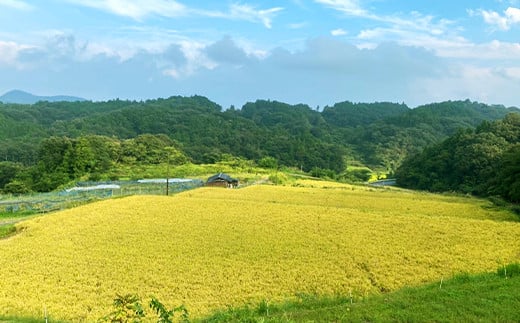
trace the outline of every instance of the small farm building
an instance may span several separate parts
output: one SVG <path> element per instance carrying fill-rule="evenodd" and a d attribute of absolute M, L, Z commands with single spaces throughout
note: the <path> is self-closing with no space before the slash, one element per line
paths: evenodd
<path fill-rule="evenodd" d="M 210 177 L 209 177 L 206 183 L 206 186 L 215 186 L 231 188 L 237 187 L 239 182 L 237 179 L 235 179 L 224 173 L 219 173 Z"/>

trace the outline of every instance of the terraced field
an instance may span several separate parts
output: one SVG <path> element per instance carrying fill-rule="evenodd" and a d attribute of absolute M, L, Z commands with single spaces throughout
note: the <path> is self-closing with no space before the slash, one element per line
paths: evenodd
<path fill-rule="evenodd" d="M 170 307 L 184 303 L 195 318 L 225 306 L 287 299 L 299 293 L 336 294 L 352 294 L 356 297 L 396 290 L 404 286 L 418 285 L 462 272 L 494 271 L 499 265 L 520 260 L 520 223 L 512 221 L 515 215 L 493 209 L 488 202 L 470 198 L 454 197 L 381 189 L 372 189 L 328 183 L 301 181 L 296 187 L 282 186 L 254 186 L 237 190 L 203 188 L 169 197 L 157 196 L 138 196 L 104 201 L 41 217 L 17 224 L 20 234 L 0 241 L 0 314 L 42 317 L 44 309 L 54 318 L 78 321 L 94 321 L 110 312 L 111 303 L 116 293 L 135 293 L 144 297 L 154 295 Z"/>

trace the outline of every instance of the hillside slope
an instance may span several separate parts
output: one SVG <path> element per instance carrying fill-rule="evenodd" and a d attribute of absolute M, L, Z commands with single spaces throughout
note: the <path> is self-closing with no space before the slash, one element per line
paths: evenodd
<path fill-rule="evenodd" d="M 42 102 L 32 105 L 0 104 L 0 156 L 5 160 L 31 164 L 37 161 L 38 144 L 45 138 L 52 136 L 76 137 L 90 135 L 101 135 L 123 139 L 132 138 L 145 133 L 165 134 L 183 145 L 186 154 L 196 163 L 211 163 L 217 161 L 224 153 L 256 161 L 267 156 L 276 158 L 280 165 L 301 168 L 308 172 L 316 168 L 330 169 L 339 174 L 345 169 L 345 159 L 352 160 L 372 167 L 394 171 L 408 155 L 421 151 L 425 147 L 444 139 L 461 127 L 474 127 L 484 120 L 496 120 L 515 110 L 467 101 L 444 102 L 411 109 L 402 104 L 382 103 L 365 104 L 339 103 L 320 112 L 303 104 L 291 105 L 280 102 L 260 100 L 246 104 L 241 110 L 222 110 L 220 106 L 204 97 L 177 97 L 140 102 L 115 100 L 106 102 Z"/>

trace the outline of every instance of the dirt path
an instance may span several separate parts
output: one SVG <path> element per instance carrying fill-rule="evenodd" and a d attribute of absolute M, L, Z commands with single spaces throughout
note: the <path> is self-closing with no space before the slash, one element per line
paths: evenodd
<path fill-rule="evenodd" d="M 14 220 L 10 220 L 0 221 L 0 226 L 9 225 L 14 224 L 23 220 L 24 219 L 18 219 Z"/>
<path fill-rule="evenodd" d="M 13 218 L 3 219 L 5 220 L 0 219 L 0 227 L 3 226 L 5 226 L 15 224 L 22 221 L 27 220 L 35 216 L 36 215 L 30 215 L 28 216 L 22 216 L 18 218 Z"/>

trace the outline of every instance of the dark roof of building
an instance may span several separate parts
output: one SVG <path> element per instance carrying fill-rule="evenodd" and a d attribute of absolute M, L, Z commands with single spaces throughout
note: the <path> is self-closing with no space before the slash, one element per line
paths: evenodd
<path fill-rule="evenodd" d="M 238 182 L 238 180 L 233 178 L 228 175 L 224 173 L 219 173 L 217 174 L 212 176 L 208 178 L 207 182 L 210 183 L 212 182 L 225 181 L 229 183 Z"/>

